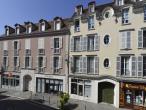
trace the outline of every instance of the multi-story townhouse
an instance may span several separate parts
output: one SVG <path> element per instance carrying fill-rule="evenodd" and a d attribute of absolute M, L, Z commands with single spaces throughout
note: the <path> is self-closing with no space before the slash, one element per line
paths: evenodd
<path fill-rule="evenodd" d="M 145 78 L 146 74 L 145 68 L 146 60 L 146 55 L 145 51 L 146 43 L 145 36 L 146 38 L 146 28 L 145 24 L 146 18 L 146 5 L 144 0 L 113 0 L 113 2 L 111 3 L 96 6 L 95 2 L 89 2 L 88 7 L 84 9 L 82 5 L 77 6 L 73 15 L 70 29 L 71 33 L 70 40 L 70 61 L 69 84 L 69 92 L 72 98 L 83 100 L 96 103 L 105 102 L 112 104 L 117 107 L 122 107 L 134 109 L 146 109 L 146 82 Z"/>
<path fill-rule="evenodd" d="M 68 43 L 70 31 L 69 33 L 68 23 L 69 19 L 63 19 L 59 17 L 55 17 L 53 21 L 47 21 L 43 19 L 41 19 L 38 23 L 26 22 L 25 21 L 24 25 L 18 24 L 15 25 L 15 29 L 9 26 L 5 26 L 5 31 L 6 33 L 0 37 L 0 45 L 1 49 L 0 49 L 1 79 L 1 87 L 4 88 L 25 91 L 39 92 L 46 93 L 55 93 L 60 91 L 67 92 L 68 90 L 68 83 L 67 85 L 68 77 L 67 59 L 68 57 Z"/>

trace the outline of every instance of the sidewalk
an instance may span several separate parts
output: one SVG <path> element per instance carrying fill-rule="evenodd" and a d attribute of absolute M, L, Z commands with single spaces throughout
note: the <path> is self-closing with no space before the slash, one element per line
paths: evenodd
<path fill-rule="evenodd" d="M 47 106 L 57 109 L 59 108 L 59 98 L 58 96 L 53 94 L 49 94 L 43 93 L 44 94 L 36 93 L 38 94 L 33 94 L 30 92 L 23 92 L 10 90 L 0 89 L 0 94 L 7 95 L 23 99 L 28 99 L 33 102 L 35 103 L 42 104 L 46 106 Z M 118 109 L 109 104 L 104 103 L 100 104 L 98 104 L 82 101 L 78 100 L 70 99 L 67 105 L 66 106 L 66 110 L 127 110 L 125 109 Z"/>

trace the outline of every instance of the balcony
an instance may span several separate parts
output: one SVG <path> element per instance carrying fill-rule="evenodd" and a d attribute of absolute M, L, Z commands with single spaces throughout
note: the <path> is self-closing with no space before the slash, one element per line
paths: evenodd
<path fill-rule="evenodd" d="M 75 32 L 79 32 L 80 31 L 80 27 L 78 26 L 76 27 L 75 28 Z"/>
<path fill-rule="evenodd" d="M 14 56 L 19 56 L 19 50 L 14 50 Z"/>
<path fill-rule="evenodd" d="M 39 55 L 45 55 L 45 49 L 39 49 L 38 52 Z"/>
<path fill-rule="evenodd" d="M 53 53 L 56 54 L 60 54 L 61 52 L 60 48 L 54 48 Z"/>
<path fill-rule="evenodd" d="M 4 50 L 3 52 L 3 56 L 8 56 L 8 50 Z"/>
<path fill-rule="evenodd" d="M 31 50 L 30 49 L 26 49 L 25 51 L 25 55 L 28 56 L 32 55 L 31 54 Z"/>
<path fill-rule="evenodd" d="M 44 73 L 45 72 L 45 68 L 43 67 L 38 67 L 38 73 Z"/>

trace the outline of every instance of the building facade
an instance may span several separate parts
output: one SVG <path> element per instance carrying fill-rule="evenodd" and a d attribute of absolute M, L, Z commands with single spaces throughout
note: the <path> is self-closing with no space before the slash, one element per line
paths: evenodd
<path fill-rule="evenodd" d="M 96 103 L 105 102 L 112 104 L 117 107 L 129 108 L 134 109 L 145 109 L 145 82 L 146 84 L 145 77 L 145 32 L 146 8 L 145 1 L 141 0 L 115 0 L 111 3 L 96 6 L 95 2 L 90 2 L 87 8 L 85 8 L 81 5 L 77 6 L 73 15 L 70 29 L 71 33 L 70 42 L 70 57 L 69 88 L 71 97 L 76 99 L 88 101 Z"/>
<path fill-rule="evenodd" d="M 1 82 L 1 88 L 14 89 L 25 91 L 29 91 L 47 93 L 56 93 L 60 91 L 69 92 L 71 98 L 82 100 L 95 103 L 105 102 L 113 105 L 118 108 L 118 107 L 142 110 L 146 109 L 146 79 L 145 81 L 146 73 L 146 54 L 145 50 L 146 44 L 146 1 L 142 0 L 113 0 L 113 2 L 97 6 L 95 2 L 90 2 L 87 8 L 85 8 L 81 5 L 76 6 L 72 17 L 68 19 L 64 19 L 57 17 L 52 21 L 40 20 L 39 23 L 25 22 L 25 25 L 15 24 L 15 29 L 9 26 L 5 26 L 6 32 L 0 39 L 0 46 Z"/>
<path fill-rule="evenodd" d="M 68 90 L 68 83 L 67 85 L 68 78 L 67 80 L 68 70 L 66 60 L 68 57 L 68 46 L 69 34 L 68 23 L 69 19 L 63 19 L 59 17 L 55 17 L 53 21 L 47 21 L 43 19 L 40 20 L 39 23 L 25 22 L 24 25 L 18 24 L 15 25 L 15 29 L 9 26 L 5 26 L 6 33 L 0 38 L 1 50 L 0 48 L 1 57 L 0 55 L 1 71 L 1 87 L 4 88 L 24 91 L 28 91 L 46 93 L 56 93 L 61 91 L 63 92 L 67 92 Z"/>

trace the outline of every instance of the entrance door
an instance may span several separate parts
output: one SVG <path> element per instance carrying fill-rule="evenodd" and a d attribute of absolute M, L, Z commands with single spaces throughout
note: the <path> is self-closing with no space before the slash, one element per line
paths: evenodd
<path fill-rule="evenodd" d="M 27 75 L 25 77 L 24 75 L 23 84 L 24 88 L 22 89 L 25 91 L 30 91 L 30 83 L 32 79 L 31 76 Z"/>
<path fill-rule="evenodd" d="M 99 95 L 98 93 L 98 98 L 99 104 L 101 102 L 110 103 L 108 104 L 113 104 L 114 100 L 114 84 L 107 82 L 103 82 L 99 83 L 98 91 Z"/>

